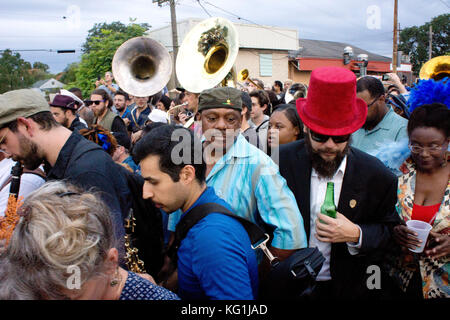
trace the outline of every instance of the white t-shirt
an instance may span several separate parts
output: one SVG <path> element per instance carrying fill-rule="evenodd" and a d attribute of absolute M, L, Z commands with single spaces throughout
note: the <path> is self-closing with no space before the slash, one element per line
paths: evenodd
<path fill-rule="evenodd" d="M 19 192 L 19 197 L 22 196 L 25 198 L 30 193 L 38 188 L 45 183 L 43 178 L 35 174 L 25 173 L 21 175 L 21 180 Z M 13 160 L 6 158 L 0 161 L 0 187 L 8 180 L 11 175 L 11 170 L 15 163 Z M 4 216 L 9 196 L 10 184 L 9 182 L 0 192 L 0 216 Z"/>

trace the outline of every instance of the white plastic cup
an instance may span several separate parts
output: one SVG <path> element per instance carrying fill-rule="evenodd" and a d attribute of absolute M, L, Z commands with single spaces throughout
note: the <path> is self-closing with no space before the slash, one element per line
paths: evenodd
<path fill-rule="evenodd" d="M 422 253 L 426 244 L 428 236 L 432 228 L 432 226 L 428 223 L 418 220 L 410 220 L 406 222 L 408 229 L 417 233 L 417 238 L 422 241 L 419 248 L 412 250 L 414 249 L 408 249 L 411 251 L 417 253 Z"/>

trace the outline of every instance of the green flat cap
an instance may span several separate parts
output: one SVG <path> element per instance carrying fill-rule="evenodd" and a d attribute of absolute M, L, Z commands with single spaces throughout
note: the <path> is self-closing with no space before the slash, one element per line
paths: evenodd
<path fill-rule="evenodd" d="M 22 89 L 18 90 L 13 90 L 0 95 L 0 128 L 20 117 L 28 117 L 43 111 L 50 111 L 49 105 L 45 98 L 37 91 L 30 89 Z"/>
<path fill-rule="evenodd" d="M 242 111 L 242 106 L 241 91 L 237 89 L 229 87 L 221 87 L 217 88 L 209 89 L 202 91 L 199 97 L 199 101 L 198 112 L 206 109 L 221 108 L 229 108 L 237 110 Z"/>

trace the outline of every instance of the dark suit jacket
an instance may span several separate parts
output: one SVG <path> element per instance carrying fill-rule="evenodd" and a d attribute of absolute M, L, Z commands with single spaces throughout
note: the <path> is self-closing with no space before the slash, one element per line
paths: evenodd
<path fill-rule="evenodd" d="M 338 243 L 332 244 L 330 263 L 330 269 L 333 282 L 333 296 L 343 298 L 364 298 L 375 291 L 369 292 L 366 284 L 367 280 L 373 273 L 367 273 L 367 267 L 373 264 L 380 266 L 385 248 L 391 237 L 391 228 L 398 220 L 394 208 L 397 198 L 397 178 L 377 159 L 355 148 L 350 148 L 338 206 L 338 211 L 360 227 L 362 231 L 362 246 L 358 255 L 352 256 L 348 251 L 346 243 Z M 287 181 L 288 186 L 293 192 L 304 221 L 305 230 L 309 241 L 310 233 L 310 182 L 312 169 L 310 160 L 303 139 L 295 142 L 280 146 L 279 165 L 281 174 Z M 350 202 L 355 205 L 352 209 Z"/>

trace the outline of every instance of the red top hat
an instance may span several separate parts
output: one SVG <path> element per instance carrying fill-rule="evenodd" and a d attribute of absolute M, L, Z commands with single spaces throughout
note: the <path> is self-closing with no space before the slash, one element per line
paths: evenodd
<path fill-rule="evenodd" d="M 68 96 L 67 96 L 59 94 L 55 96 L 50 106 L 63 108 L 75 110 L 76 111 L 77 110 L 77 106 L 74 99 Z"/>
<path fill-rule="evenodd" d="M 312 71 L 307 97 L 297 99 L 296 104 L 299 115 L 305 125 L 313 131 L 325 135 L 343 135 L 350 134 L 358 130 L 365 122 L 367 114 L 367 104 L 361 99 L 356 97 L 356 77 L 353 72 L 347 69 L 338 67 L 320 67 Z"/>

